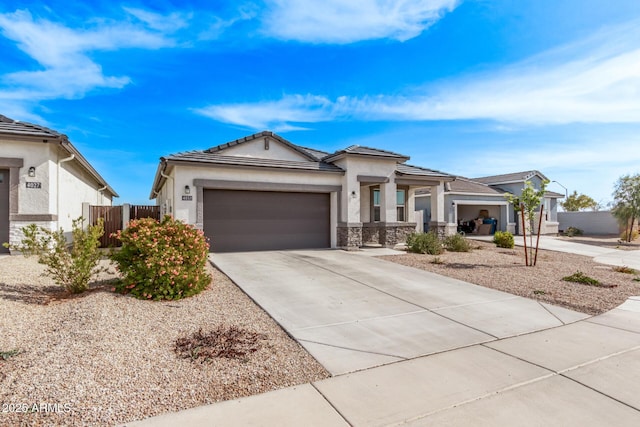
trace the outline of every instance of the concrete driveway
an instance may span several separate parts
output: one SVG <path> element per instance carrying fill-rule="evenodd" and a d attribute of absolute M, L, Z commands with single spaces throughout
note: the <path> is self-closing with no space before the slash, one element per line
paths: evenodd
<path fill-rule="evenodd" d="M 228 276 L 277 321 L 321 363 L 334 375 L 348 373 L 382 365 L 556 327 L 584 319 L 587 315 L 371 257 L 337 250 L 287 251 L 213 254 L 211 261 Z"/>
<path fill-rule="evenodd" d="M 269 312 L 324 365 L 336 376 L 324 380 L 154 417 L 126 425 L 142 427 L 233 425 L 277 426 L 387 426 L 396 425 L 427 426 L 576 426 L 640 426 L 640 297 L 632 297 L 617 308 L 599 316 L 592 317 L 362 255 L 337 251 L 295 251 L 213 255 L 216 264 Z"/>

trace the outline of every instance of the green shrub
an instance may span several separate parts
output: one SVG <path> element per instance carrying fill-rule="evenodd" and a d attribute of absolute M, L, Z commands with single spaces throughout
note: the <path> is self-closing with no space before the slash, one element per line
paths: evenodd
<path fill-rule="evenodd" d="M 565 230 L 563 234 L 568 237 L 580 236 L 583 235 L 583 230 L 580 229 L 576 227 L 568 227 L 567 230 Z"/>
<path fill-rule="evenodd" d="M 513 234 L 507 231 L 503 232 L 504 231 L 496 231 L 494 235 L 493 242 L 497 247 L 504 248 L 510 248 L 508 249 L 514 248 L 515 243 L 514 242 L 514 238 Z"/>
<path fill-rule="evenodd" d="M 431 231 L 427 233 L 413 233 L 408 236 L 407 241 L 407 247 L 410 252 L 434 255 L 438 255 L 443 253 L 443 247 L 441 242 L 436 233 Z"/>
<path fill-rule="evenodd" d="M 455 234 L 446 236 L 443 242 L 444 247 L 447 251 L 456 252 L 471 252 L 471 246 L 469 241 L 459 234 Z"/>
<path fill-rule="evenodd" d="M 16 356 L 22 353 L 23 353 L 23 351 L 19 349 L 12 349 L 14 350 L 4 351 L 0 351 L 0 358 L 5 361 L 12 357 Z"/>
<path fill-rule="evenodd" d="M 57 231 L 52 231 L 42 227 L 32 224 L 22 228 L 24 237 L 19 245 L 4 245 L 20 252 L 26 256 L 37 256 L 39 263 L 47 267 L 45 274 L 53 279 L 55 283 L 63 287 L 71 293 L 81 293 L 88 289 L 89 283 L 94 276 L 104 270 L 97 265 L 101 257 L 99 249 L 100 244 L 99 239 L 104 234 L 103 219 L 99 220 L 98 224 L 90 226 L 84 231 L 82 227 L 83 218 L 81 217 L 72 221 L 72 242 L 68 244 L 62 228 Z"/>
<path fill-rule="evenodd" d="M 567 276 L 561 279 L 564 281 L 567 281 L 576 283 L 580 283 L 599 287 L 603 286 L 601 282 L 596 279 L 590 277 L 579 271 L 570 276 Z"/>
<path fill-rule="evenodd" d="M 116 284 L 115 289 L 119 292 L 132 295 L 140 299 L 171 300 L 179 299 L 197 294 L 206 288 L 212 279 L 205 271 L 208 254 L 208 244 L 201 230 L 196 230 L 191 226 L 167 216 L 160 222 L 151 218 L 147 218 L 131 221 L 126 229 L 115 234 L 122 243 L 122 249 L 112 253 L 111 257 L 124 277 Z"/>

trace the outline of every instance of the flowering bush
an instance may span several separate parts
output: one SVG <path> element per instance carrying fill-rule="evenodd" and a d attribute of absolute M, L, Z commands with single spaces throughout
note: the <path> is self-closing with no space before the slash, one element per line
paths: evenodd
<path fill-rule="evenodd" d="M 205 271 L 208 253 L 208 244 L 201 230 L 196 230 L 191 226 L 167 216 L 160 222 L 151 218 L 132 220 L 124 231 L 118 231 L 115 235 L 122 243 L 122 250 L 112 253 L 111 257 L 124 277 L 115 287 L 118 292 L 129 294 L 141 299 L 165 300 L 174 300 L 194 295 L 205 289 L 212 279 Z"/>

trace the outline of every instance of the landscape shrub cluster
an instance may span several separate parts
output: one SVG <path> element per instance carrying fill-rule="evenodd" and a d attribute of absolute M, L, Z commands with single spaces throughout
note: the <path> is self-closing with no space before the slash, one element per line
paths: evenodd
<path fill-rule="evenodd" d="M 446 250 L 452 252 L 467 252 L 471 251 L 471 246 L 468 240 L 459 234 L 454 234 L 445 237 L 443 241 L 443 245 Z"/>
<path fill-rule="evenodd" d="M 570 237 L 579 236 L 583 235 L 583 230 L 580 229 L 576 227 L 570 226 L 563 232 L 564 236 Z"/>
<path fill-rule="evenodd" d="M 208 244 L 202 231 L 182 222 L 167 216 L 161 221 L 149 218 L 131 221 L 126 229 L 114 234 L 122 243 L 122 248 L 110 255 L 123 277 L 115 286 L 116 291 L 140 298 L 158 300 L 174 300 L 197 294 L 209 285 L 211 278 L 205 269 L 208 255 Z"/>
<path fill-rule="evenodd" d="M 442 254 L 445 250 L 452 252 L 468 252 L 471 250 L 471 246 L 468 240 L 461 235 L 457 234 L 451 235 L 441 239 L 435 232 L 431 231 L 426 233 L 413 233 L 408 236 L 406 244 L 408 251 L 416 253 L 435 255 Z"/>
<path fill-rule="evenodd" d="M 98 224 L 88 226 L 86 230 L 83 229 L 83 218 L 81 217 L 72 221 L 72 239 L 69 243 L 62 228 L 56 231 L 32 224 L 22 228 L 23 238 L 20 244 L 16 245 L 3 244 L 3 245 L 21 253 L 26 256 L 37 256 L 39 263 L 46 266 L 45 275 L 51 277 L 56 284 L 61 286 L 71 293 L 80 293 L 86 291 L 92 278 L 104 269 L 98 266 L 102 255 L 99 249 L 100 243 L 99 239 L 104 233 L 103 219 L 99 219 Z"/>
<path fill-rule="evenodd" d="M 630 231 L 624 231 L 620 234 L 620 239 L 624 242 L 628 242 L 636 240 L 639 236 L 638 230 L 634 229 Z M 629 232 L 631 233 L 631 236 L 629 236 Z"/>
<path fill-rule="evenodd" d="M 444 250 L 442 242 L 436 233 L 432 231 L 425 233 L 413 233 L 408 236 L 406 241 L 407 249 L 411 252 L 424 254 L 437 255 L 442 254 Z"/>
<path fill-rule="evenodd" d="M 510 248 L 508 249 L 514 248 L 515 243 L 513 234 L 507 231 L 503 232 L 504 231 L 496 231 L 494 235 L 493 242 L 497 247 L 504 248 Z"/>

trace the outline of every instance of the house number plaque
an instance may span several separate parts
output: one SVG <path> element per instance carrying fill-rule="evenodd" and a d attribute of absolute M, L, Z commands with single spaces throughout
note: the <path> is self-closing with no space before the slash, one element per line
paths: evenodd
<path fill-rule="evenodd" d="M 26 188 L 35 189 L 41 189 L 41 182 L 26 182 Z"/>

